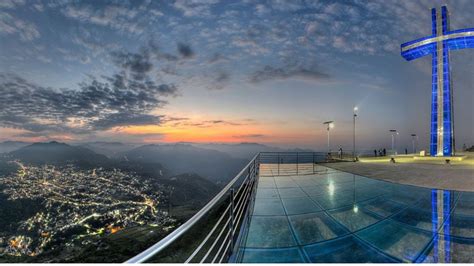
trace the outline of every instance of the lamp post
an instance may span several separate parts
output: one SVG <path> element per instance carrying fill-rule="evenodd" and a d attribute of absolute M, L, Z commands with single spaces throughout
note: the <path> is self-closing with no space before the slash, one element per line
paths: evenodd
<path fill-rule="evenodd" d="M 355 152 L 356 146 L 355 142 L 356 140 L 356 120 L 358 108 L 356 105 L 353 109 L 353 161 L 356 161 L 356 150 Z"/>
<path fill-rule="evenodd" d="M 419 138 L 418 137 L 416 134 L 411 134 L 412 138 L 412 142 L 413 154 L 417 153 L 416 152 L 416 146 L 418 145 L 415 145 L 415 141 Z"/>
<path fill-rule="evenodd" d="M 330 156 L 330 129 L 334 127 L 334 121 L 327 121 L 323 123 L 323 124 L 327 126 L 327 141 L 328 153 Z"/>
<path fill-rule="evenodd" d="M 395 155 L 397 155 L 397 151 L 395 149 L 395 135 L 398 135 L 399 134 L 396 129 L 392 129 L 388 131 L 391 132 L 392 142 L 392 153 L 393 151 Z"/>

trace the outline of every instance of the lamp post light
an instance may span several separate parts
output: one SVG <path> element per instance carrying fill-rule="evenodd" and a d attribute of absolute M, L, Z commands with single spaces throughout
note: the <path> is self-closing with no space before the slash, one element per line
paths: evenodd
<path fill-rule="evenodd" d="M 392 142 L 392 152 L 394 152 L 394 155 L 397 155 L 397 151 L 395 149 L 395 136 L 399 134 L 396 129 L 392 129 L 388 131 L 391 132 Z"/>
<path fill-rule="evenodd" d="M 328 153 L 330 156 L 330 128 L 331 130 L 334 126 L 334 121 L 327 121 L 323 123 L 323 124 L 327 126 L 327 141 Z"/>
<path fill-rule="evenodd" d="M 356 105 L 353 109 L 353 161 L 356 161 L 356 150 L 355 152 L 356 146 L 355 142 L 356 140 L 356 120 L 358 108 Z"/>
<path fill-rule="evenodd" d="M 416 134 L 411 134 L 412 138 L 412 142 L 413 154 L 417 153 L 416 152 L 417 145 L 416 144 L 418 143 L 415 144 L 416 141 L 417 143 L 418 137 Z"/>

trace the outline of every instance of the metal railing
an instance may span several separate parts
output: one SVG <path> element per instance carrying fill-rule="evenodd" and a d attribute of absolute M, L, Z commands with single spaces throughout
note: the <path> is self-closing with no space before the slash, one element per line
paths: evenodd
<path fill-rule="evenodd" d="M 327 162 L 334 162 L 344 160 L 352 160 L 351 155 L 343 154 L 334 154 L 310 152 L 261 152 L 254 156 L 250 162 L 211 200 L 191 218 L 168 235 L 141 253 L 130 259 L 126 263 L 158 262 L 217 263 L 232 261 L 233 255 L 238 247 L 238 243 L 242 240 L 244 228 L 248 228 L 250 222 L 249 217 L 255 196 L 259 174 L 263 176 L 261 166 L 268 168 L 266 172 L 272 175 L 295 175 L 316 173 L 316 163 Z M 172 257 L 171 260 L 157 258 L 163 253 L 169 253 L 161 257 Z M 176 256 L 177 252 L 182 255 Z"/>
<path fill-rule="evenodd" d="M 265 164 L 265 168 L 260 175 L 289 175 L 312 174 L 317 171 L 316 165 L 319 163 L 338 162 L 343 161 L 353 161 L 352 153 L 345 153 L 333 152 L 329 153 L 321 152 L 260 152 L 260 163 Z"/>
<path fill-rule="evenodd" d="M 213 211 L 217 220 L 212 228 L 198 244 L 184 262 L 209 262 L 211 263 L 227 261 L 233 250 L 238 237 L 239 230 L 247 216 L 247 211 L 254 193 L 259 171 L 259 153 L 253 157 L 253 158 L 241 171 L 237 176 L 233 179 L 211 200 L 199 211 L 187 221 L 161 240 L 141 253 L 130 259 L 125 263 L 140 263 L 148 261 L 175 242 L 207 215 Z"/>

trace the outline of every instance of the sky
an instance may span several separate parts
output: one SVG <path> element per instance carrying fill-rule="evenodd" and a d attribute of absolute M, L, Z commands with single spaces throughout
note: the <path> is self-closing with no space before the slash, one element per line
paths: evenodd
<path fill-rule="evenodd" d="M 397 148 L 411 148 L 411 134 L 418 134 L 419 148 L 427 148 L 430 122 L 431 56 L 407 62 L 400 55 L 400 44 L 431 34 L 431 8 L 447 4 L 450 13 L 451 29 L 474 28 L 474 6 L 470 0 L 442 1 L 400 1 L 396 0 L 362 1 L 300 1 L 294 0 L 254 1 L 194 0 L 159 1 L 47 1 L 1 0 L 0 8 L 0 140 L 87 142 L 92 141 L 117 141 L 139 143 L 184 142 L 256 142 L 285 147 L 324 149 L 327 144 L 327 132 L 323 122 L 333 119 L 335 127 L 330 132 L 331 149 L 352 149 L 352 112 L 354 106 L 359 107 L 356 128 L 358 149 L 389 148 L 391 144 L 390 129 L 398 129 Z M 450 56 L 454 91 L 455 134 L 457 147 L 474 145 L 474 50 L 465 49 L 452 52 Z"/>

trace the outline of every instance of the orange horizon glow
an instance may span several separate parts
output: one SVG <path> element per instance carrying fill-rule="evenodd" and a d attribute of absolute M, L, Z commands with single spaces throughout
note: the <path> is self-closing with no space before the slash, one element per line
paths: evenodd
<path fill-rule="evenodd" d="M 205 120 L 196 118 L 181 124 L 170 122 L 164 123 L 160 125 L 147 125 L 120 127 L 101 132 L 97 135 L 103 139 L 108 139 L 113 140 L 120 139 L 124 142 L 134 142 L 150 144 L 155 143 L 175 143 L 180 142 L 203 143 L 231 143 L 252 142 L 274 144 L 283 144 L 287 143 L 302 144 L 311 143 L 319 137 L 324 137 L 325 131 L 318 132 L 313 128 L 309 127 L 307 123 L 302 123 L 287 121 L 245 122 L 245 120 L 231 119 L 227 119 L 220 123 L 213 123 L 208 121 L 219 121 L 218 119 L 214 120 Z M 67 142 L 76 141 L 87 141 L 87 139 L 82 139 L 78 136 L 63 134 L 52 135 L 45 137 L 19 137 L 27 131 L 21 130 L 9 129 L 6 135 L 11 135 L 10 139 L 33 142 L 44 142 L 54 140 Z"/>

